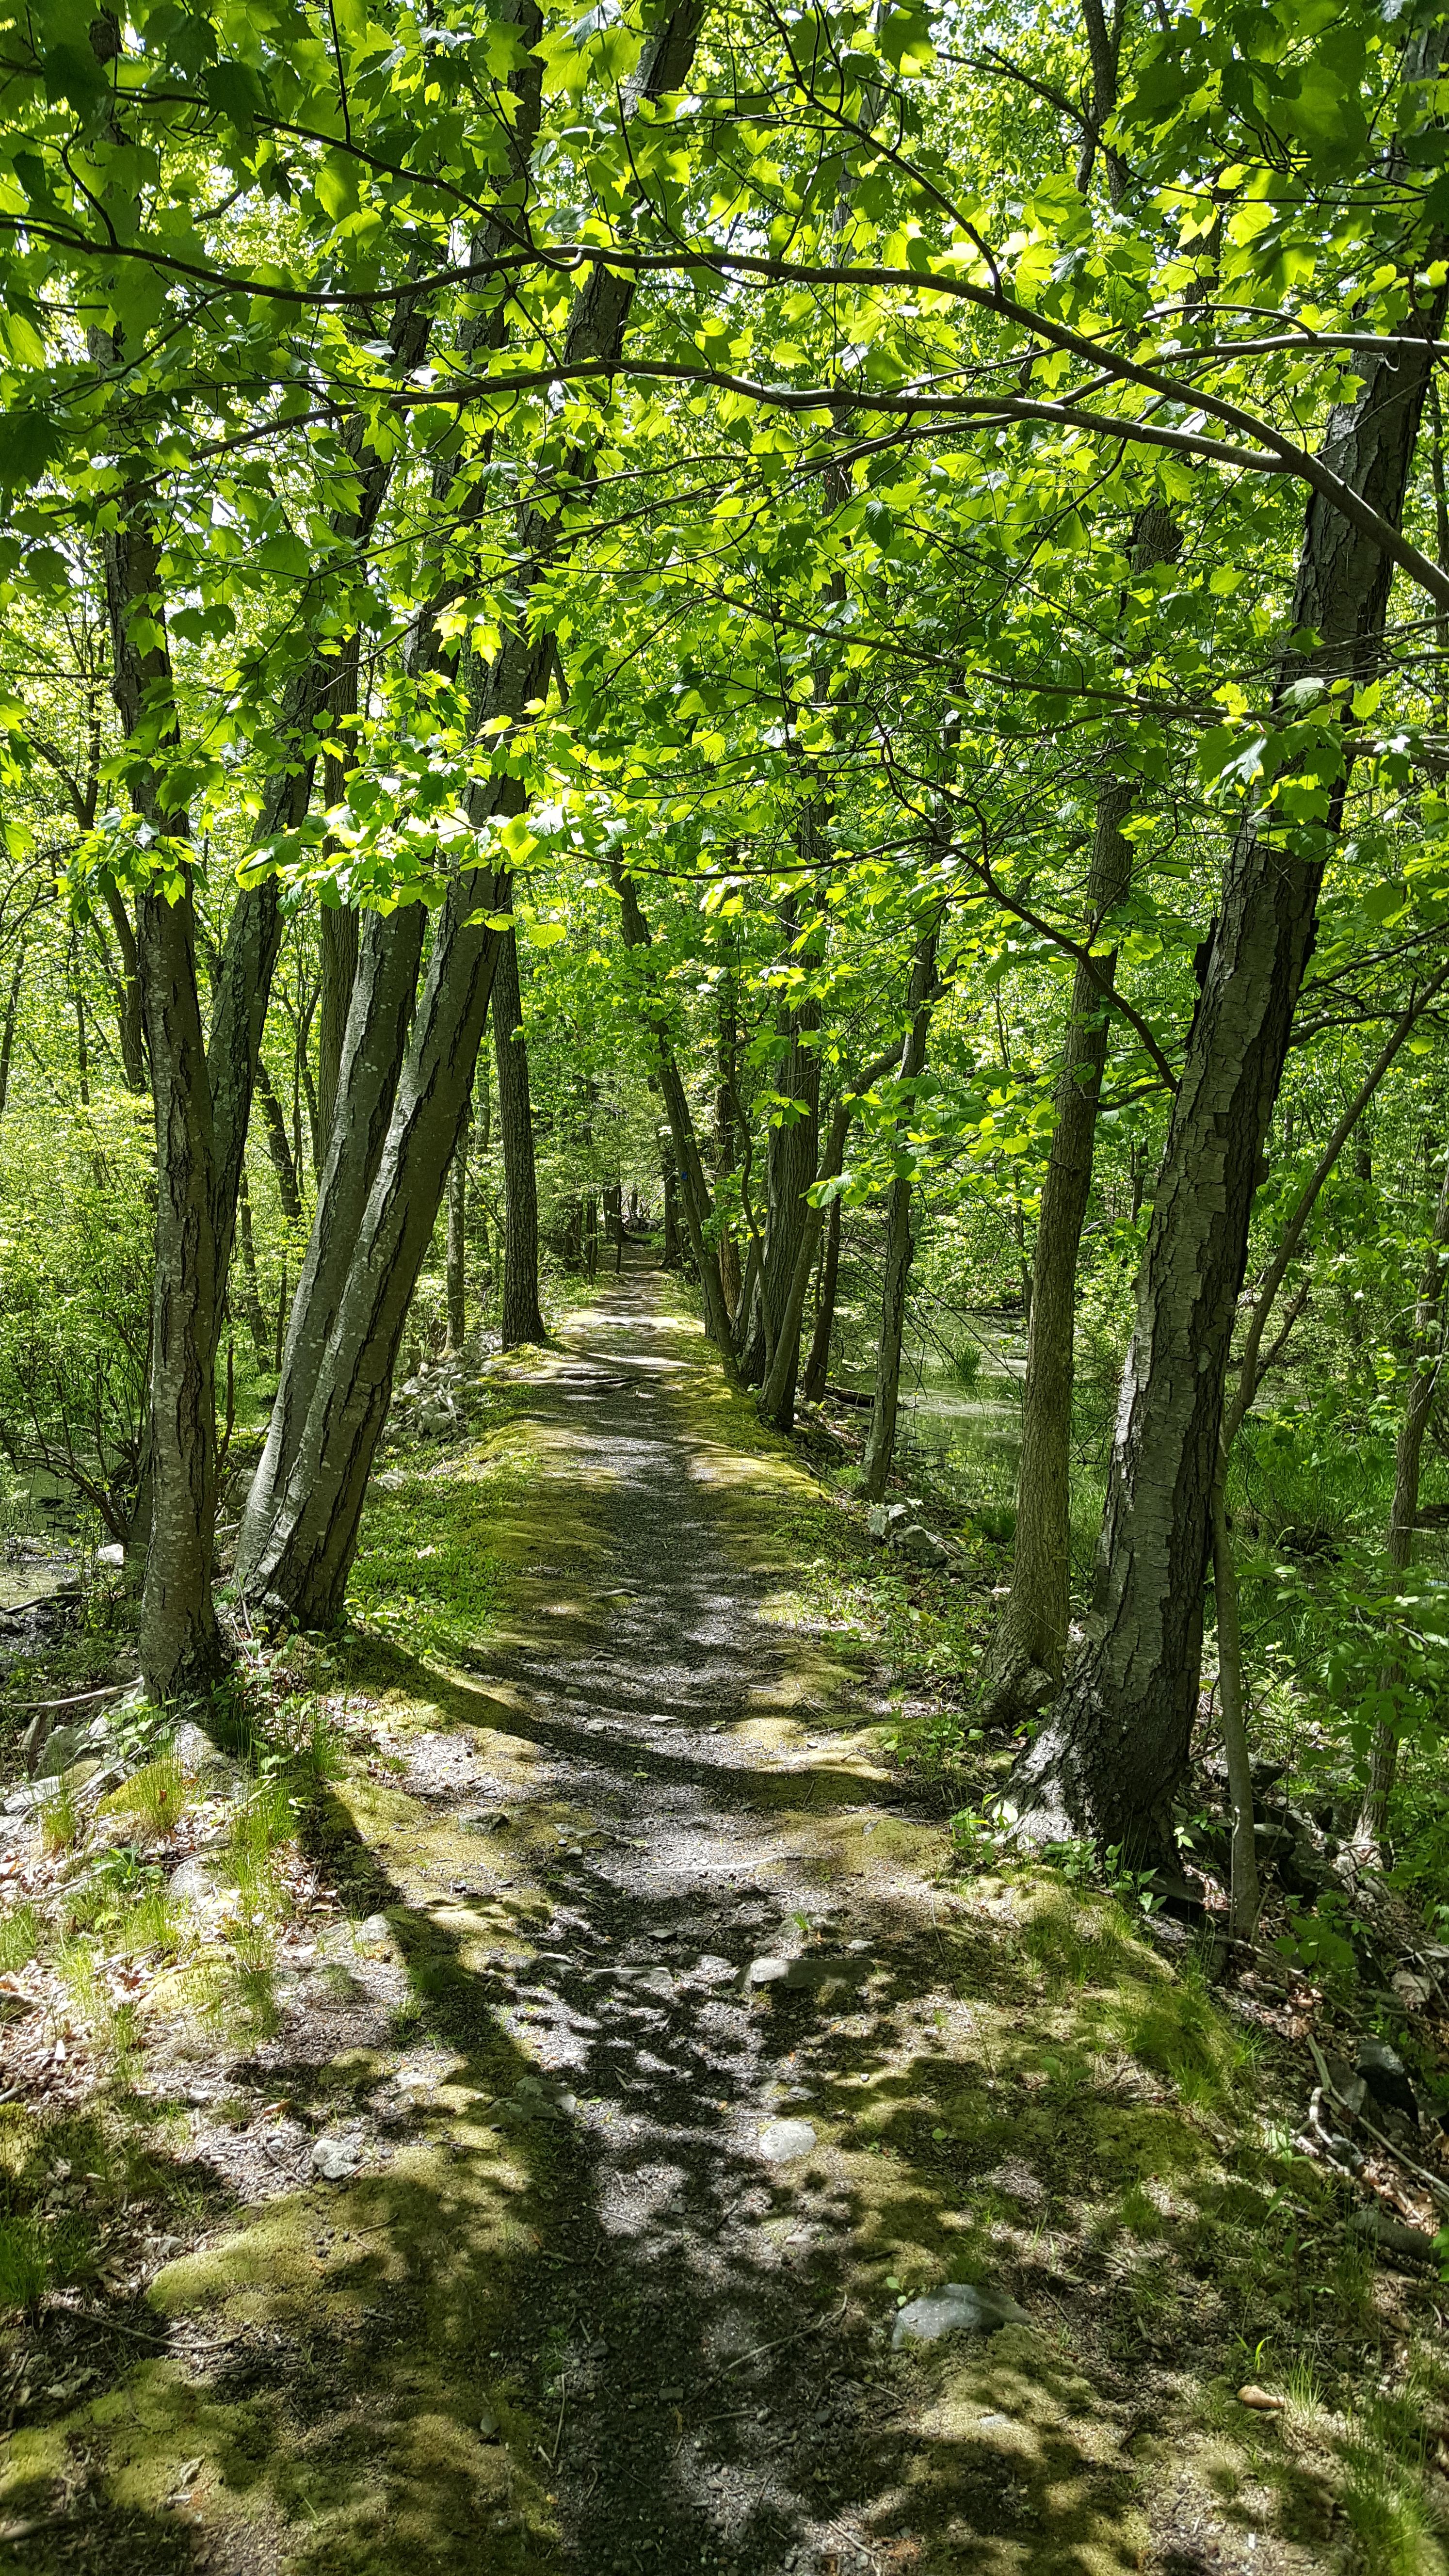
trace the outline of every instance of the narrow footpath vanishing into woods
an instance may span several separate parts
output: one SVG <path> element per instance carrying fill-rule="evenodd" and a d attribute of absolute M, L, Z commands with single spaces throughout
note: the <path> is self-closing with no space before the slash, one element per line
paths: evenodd
<path fill-rule="evenodd" d="M 953 1874 L 944 1826 L 881 1753 L 879 1687 L 857 1642 L 801 1610 L 810 1515 L 834 1509 L 726 1384 L 661 1277 L 637 1270 L 606 1286 L 520 1384 L 498 1541 L 511 1563 L 500 1613 L 463 1662 L 350 1637 L 343 1646 L 347 1745 L 311 1854 L 344 1912 L 283 1948 L 274 2034 L 230 2056 L 177 2020 L 147 2052 L 143 2090 L 194 2190 L 108 2385 L 13 2434 L 0 2496 L 0 2568 L 392 2576 L 399 2570 L 845 2576 L 857 2570 L 1271 2569 L 1322 2566 L 1335 2515 L 1334 2452 L 1236 2404 L 1245 2355 L 1298 2294 L 1300 2210 L 1263 2138 L 1249 2053 L 1181 1961 L 1088 1891 Z M 450 1510 L 480 1469 L 460 1450 L 421 1471 Z"/>

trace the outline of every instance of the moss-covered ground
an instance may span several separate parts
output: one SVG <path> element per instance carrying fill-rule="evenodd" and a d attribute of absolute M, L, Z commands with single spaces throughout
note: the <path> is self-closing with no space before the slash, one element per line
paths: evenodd
<path fill-rule="evenodd" d="M 1382 2269 L 1348 2228 L 1349 2195 L 1292 2144 L 1304 2112 L 1298 2072 L 1214 1991 L 1193 1940 L 1060 1873 L 966 1866 L 919 1752 L 986 1610 L 991 1578 L 913 1582 L 871 1550 L 859 1514 L 758 1422 L 654 1279 L 633 1276 L 575 1315 L 555 1349 L 481 1374 L 465 1440 L 391 1451 L 376 1479 L 344 1633 L 240 1645 L 254 1785 L 218 1857 L 216 1902 L 171 1900 L 164 1877 L 187 1833 L 97 1822 L 13 1875 L 7 1906 L 22 2070 L 0 2108 L 0 2296 L 9 2300 L 0 2570 L 390 2576 L 422 2567 L 513 2576 L 967 2570 L 1001 2576 L 1338 2567 L 1419 2576 L 1444 2565 L 1440 2434 L 1449 2382 L 1431 2279 Z M 949 2280 L 997 2291 L 1025 2312 L 995 2334 L 892 2349 L 900 2308 Z M 786 2162 L 765 2152 L 781 2118 L 814 2132 Z M 796 1963 L 789 1980 L 749 1981 L 762 1957 Z"/>

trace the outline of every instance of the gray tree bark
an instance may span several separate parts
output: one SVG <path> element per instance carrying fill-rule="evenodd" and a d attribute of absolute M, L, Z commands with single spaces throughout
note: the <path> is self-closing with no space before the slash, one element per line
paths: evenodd
<path fill-rule="evenodd" d="M 1198 1688 L 1204 1585 L 1228 1352 L 1265 1142 L 1314 930 L 1319 886 L 1341 815 L 1341 787 L 1325 825 L 1293 828 L 1258 806 L 1245 815 L 1225 869 L 1216 930 L 1174 1107 L 1139 1280 L 1136 1323 L 1122 1384 L 1087 1644 L 1045 1726 L 1017 1768 L 1011 1791 L 1026 1832 L 1039 1837 L 1081 1834 L 1139 1857 L 1173 1856 L 1172 1800 L 1185 1769 Z M 1309 498 L 1290 625 L 1322 639 L 1310 658 L 1287 652 L 1277 671 L 1276 699 L 1308 672 L 1368 674 L 1379 656 L 1393 567 L 1371 538 L 1315 493 Z M 1395 528 L 1399 525 L 1445 297 L 1440 288 L 1408 312 L 1394 356 L 1363 357 L 1359 399 L 1333 413 L 1323 451 L 1337 473 Z"/>
<path fill-rule="evenodd" d="M 689 1104 L 660 1004 L 644 982 L 640 985 L 641 1012 L 654 1045 L 657 1078 L 673 1142 L 685 1222 L 700 1279 L 706 1334 L 730 1363 L 733 1350 L 728 1313 L 716 1250 L 707 1231 L 712 1214 L 712 1202 Z M 626 948 L 645 954 L 651 945 L 651 932 L 640 907 L 633 881 L 617 860 L 610 871 L 621 902 L 621 925 Z"/>
<path fill-rule="evenodd" d="M 355 910 L 322 906 L 319 917 L 321 972 L 317 1099 L 322 1160 L 325 1156 L 335 1122 L 342 1053 L 359 951 L 359 917 Z"/>
<path fill-rule="evenodd" d="M 388 1133 L 414 1009 L 426 921 L 425 907 L 413 903 L 388 914 L 369 912 L 363 922 L 339 1074 L 340 1118 L 334 1120 L 311 1234 L 282 1355 L 279 1384 L 264 1448 L 247 1500 L 237 1547 L 236 1572 L 243 1589 L 249 1586 L 297 1454 L 321 1361 L 340 1308 L 346 1280 Z"/>
<path fill-rule="evenodd" d="M 825 1215 L 822 1205 L 807 1203 L 781 1323 L 781 1339 L 776 1343 L 759 1401 L 760 1418 L 785 1434 L 794 1427 L 794 1371 L 789 1362 L 790 1350 L 797 1351 L 808 1286 Z M 899 1060 L 892 1050 L 842 1084 L 833 1112 L 818 1176 L 820 1186 L 838 1179 L 841 1173 L 850 1123 L 861 1096 Z M 839 1196 L 831 1198 L 831 1220 L 838 1225 Z"/>
<path fill-rule="evenodd" d="M 472 1110 L 465 1108 L 462 1127 L 448 1177 L 446 1258 L 447 1346 L 450 1353 L 459 1355 L 465 1346 L 467 1329 L 467 1164 Z"/>
<path fill-rule="evenodd" d="M 979 1714 L 990 1724 L 1013 1723 L 1040 1707 L 1060 1685 L 1067 1647 L 1070 1579 L 1070 1468 L 1077 1268 L 1091 1185 L 1097 1113 L 1108 1050 L 1116 950 L 1077 966 L 1055 1103 L 1056 1122 L 1043 1185 L 1030 1285 L 1015 1542 L 1010 1589 L 992 1643 Z M 1087 948 L 1130 891 L 1134 853 L 1121 828 L 1138 803 L 1138 782 L 1112 774 L 1099 790 L 1087 891 Z M 1181 536 L 1168 510 L 1154 504 L 1142 513 L 1133 534 L 1131 566 L 1138 574 L 1177 555 Z"/>
<path fill-rule="evenodd" d="M 889 1193 L 883 1297 L 876 1360 L 874 1396 L 860 1483 L 861 1492 L 873 1502 L 882 1499 L 895 1447 L 906 1296 L 914 1252 L 912 1227 L 913 1185 L 908 1173 L 896 1172 Z M 935 920 L 916 945 L 908 996 L 909 1021 L 897 1076 L 902 1084 L 917 1081 L 925 1069 L 939 925 Z M 905 1154 L 909 1110 L 897 1128 L 897 1159 Z"/>
<path fill-rule="evenodd" d="M 14 1044 L 24 975 L 25 949 L 23 941 L 17 954 L 6 1005 L 3 1027 L 0 1031 L 0 1116 L 3 1116 L 7 1101 Z"/>
<path fill-rule="evenodd" d="M 827 1224 L 819 1298 L 808 1359 L 801 1385 L 801 1395 L 806 1402 L 819 1403 L 824 1396 L 828 1374 L 838 1285 L 841 1226 L 841 1203 L 838 1195 L 831 1203 Z"/>
<path fill-rule="evenodd" d="M 506 1223 L 500 1341 L 505 1349 L 547 1340 L 539 1302 L 539 1224 L 532 1113 L 526 1040 L 523 1028 L 516 932 L 504 936 L 496 965 L 493 1004 L 493 1034 L 498 1077 L 500 1137 L 503 1151 Z"/>
<path fill-rule="evenodd" d="M 103 882 L 101 891 L 116 938 L 121 963 L 117 1001 L 118 1034 L 124 1079 L 129 1090 L 143 1094 L 147 1088 L 143 1014 L 136 935 L 123 898 L 111 882 Z"/>
<path fill-rule="evenodd" d="M 148 890 L 137 901 L 138 948 L 155 1105 L 158 1182 L 152 1327 L 151 1412 L 152 1522 L 141 1608 L 140 1662 L 148 1690 L 158 1700 L 210 1686 L 219 1663 L 219 1639 L 212 1597 L 216 1484 L 214 1356 L 219 1336 L 211 1104 L 195 966 L 195 934 L 189 886 L 176 903 Z"/>

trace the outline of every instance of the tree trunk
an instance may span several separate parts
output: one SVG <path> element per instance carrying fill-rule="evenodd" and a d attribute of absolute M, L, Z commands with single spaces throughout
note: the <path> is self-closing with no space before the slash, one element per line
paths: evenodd
<path fill-rule="evenodd" d="M 342 1052 L 359 952 L 359 920 L 356 910 L 323 906 L 318 917 L 321 960 L 321 993 L 319 1007 L 319 1053 L 317 1087 L 317 1110 L 321 1152 L 319 1163 L 325 1156 L 335 1123 Z"/>
<path fill-rule="evenodd" d="M 279 1383 L 264 1449 L 247 1501 L 235 1559 L 238 1582 L 248 1588 L 294 1463 L 324 1351 L 337 1317 L 354 1250 L 388 1133 L 413 1013 L 426 921 L 422 904 L 409 904 L 387 914 L 368 912 L 363 923 L 339 1075 L 338 1107 L 318 1195 L 318 1204 L 281 1361 Z"/>
<path fill-rule="evenodd" d="M 262 1110 L 269 1152 L 276 1177 L 283 1216 L 290 1226 L 301 1225 L 303 1211 L 296 1166 L 288 1134 L 285 1113 L 264 1060 L 258 1058 L 255 1075 L 255 1088 Z"/>
<path fill-rule="evenodd" d="M 285 1481 L 268 1477 L 248 1505 L 251 1539 L 238 1568 L 247 1594 L 309 1625 L 333 1623 L 342 1606 L 373 1454 L 386 1417 L 398 1344 L 469 1096 L 501 943 L 479 918 L 509 899 L 510 879 L 474 869 L 454 882 L 441 908 L 408 1051 L 341 1298 L 323 1335 L 304 1322 L 297 1334 L 317 1352 L 310 1379 L 299 1368 L 290 1417 L 301 1424 Z M 500 717 L 514 721 L 548 688 L 556 656 L 554 635 L 529 619 L 529 599 L 542 581 L 557 574 L 572 541 L 561 521 L 537 506 L 522 513 L 511 590 L 516 615 L 491 665 L 479 668 L 470 713 L 474 739 L 489 741 Z M 598 267 L 576 295 L 564 337 L 565 362 L 620 353 L 632 301 L 632 282 Z M 700 0 L 681 0 L 647 43 L 630 95 L 642 106 L 675 91 L 689 76 L 702 15 Z M 524 790 L 514 777 L 491 775 L 474 781 L 467 796 L 468 818 L 475 828 L 523 809 Z M 585 479 L 589 460 L 581 453 L 569 461 L 573 476 Z"/>
<path fill-rule="evenodd" d="M 810 1349 L 801 1389 L 804 1401 L 818 1403 L 823 1398 L 828 1374 L 838 1282 L 841 1223 L 841 1202 L 838 1196 L 831 1202 L 827 1223 L 819 1299 Z"/>
<path fill-rule="evenodd" d="M 1449 1165 L 1447 1161 L 1416 1304 L 1412 1373 L 1396 1443 L 1394 1486 L 1385 1552 L 1397 1593 L 1414 1557 L 1422 1450 L 1444 1362 L 1446 1284 L 1449 1280 Z M 1400 1735 L 1392 1714 L 1392 1702 L 1403 1681 L 1402 1667 L 1390 1658 L 1379 1675 L 1379 1688 L 1385 1711 L 1374 1726 L 1367 1789 L 1356 1840 L 1365 1851 L 1376 1851 L 1386 1837 Z"/>
<path fill-rule="evenodd" d="M 215 1515 L 215 1403 L 211 1362 L 217 1343 L 212 1121 L 197 981 L 190 886 L 174 903 L 148 890 L 137 899 L 138 949 L 155 1106 L 158 1187 L 152 1331 L 152 1520 L 141 1608 L 140 1656 L 147 1689 L 157 1700 L 210 1686 L 219 1663 L 219 1639 L 211 1593 Z"/>
<path fill-rule="evenodd" d="M 737 993 L 733 958 L 719 980 L 716 1044 L 718 1077 L 715 1098 L 715 1160 L 717 1201 L 720 1183 L 732 1176 L 736 1167 L 735 1108 L 738 1048 Z M 740 1305 L 742 1281 L 738 1244 L 729 1223 L 721 1222 L 719 1241 L 720 1276 L 727 1313 L 733 1326 Z"/>
<path fill-rule="evenodd" d="M 506 1233 L 500 1340 L 504 1349 L 547 1340 L 539 1303 L 539 1238 L 536 1173 L 526 1041 L 522 1025 L 520 982 L 515 933 L 504 937 L 497 963 L 493 997 L 495 1057 L 498 1075 L 500 1136 L 503 1150 L 506 1215 Z"/>
<path fill-rule="evenodd" d="M 1070 1468 L 1077 1268 L 1091 1185 L 1097 1112 L 1110 1035 L 1110 992 L 1116 969 L 1116 951 L 1077 966 L 1055 1104 L 1056 1120 L 1042 1193 L 1027 1305 L 1028 1333 L 1011 1587 L 992 1644 L 979 1714 L 991 1724 L 1015 1723 L 1042 1705 L 1060 1685 L 1067 1647 L 1070 1581 Z M 1131 890 L 1133 851 L 1121 828 L 1138 801 L 1137 781 L 1113 775 L 1099 791 L 1087 894 L 1087 948 Z M 1137 574 L 1176 556 L 1182 539 L 1169 511 L 1155 504 L 1141 513 L 1134 532 L 1130 559 Z"/>
<path fill-rule="evenodd" d="M 798 1350 L 801 1321 L 824 1214 L 820 1204 L 807 1204 L 781 1324 L 781 1338 L 775 1345 L 759 1401 L 760 1418 L 785 1434 L 793 1428 L 795 1371 L 789 1354 Z M 850 1122 L 859 1097 L 897 1061 L 894 1053 L 882 1056 L 842 1086 L 833 1114 L 818 1178 L 820 1186 L 838 1179 L 841 1173 Z M 759 1259 L 757 1238 L 752 1240 L 745 1292 L 749 1294 Z M 838 1197 L 831 1200 L 832 1214 L 839 1204 Z"/>
<path fill-rule="evenodd" d="M 76 938 L 72 932 L 67 963 L 67 969 L 76 1021 L 78 1094 L 81 1107 L 90 1107 L 89 1058 L 83 996 L 80 983 Z"/>
<path fill-rule="evenodd" d="M 130 1090 L 142 1094 L 147 1087 L 143 1012 L 136 936 L 123 898 L 111 883 L 103 882 L 102 893 L 114 932 L 121 961 L 117 1014 L 119 1045 L 125 1082 Z"/>
<path fill-rule="evenodd" d="M 447 1344 L 450 1354 L 461 1354 L 466 1340 L 466 1261 L 467 1161 L 471 1119 L 469 1109 L 465 1109 L 461 1133 L 449 1172 L 447 1202 L 446 1286 L 448 1323 Z"/>
<path fill-rule="evenodd" d="M 1219 1696 L 1226 1754 L 1231 1809 L 1230 1928 L 1235 1939 L 1252 1940 L 1261 1904 L 1255 1835 L 1255 1815 L 1242 1662 L 1240 1608 L 1237 1569 L 1221 1477 L 1215 1483 L 1211 1509 L 1211 1536 L 1219 1659 Z"/>
<path fill-rule="evenodd" d="M 1318 890 L 1343 807 L 1340 784 L 1324 824 L 1284 825 L 1275 807 L 1246 813 L 1225 869 L 1218 918 L 1171 1120 L 1139 1281 L 1137 1318 L 1119 1403 L 1088 1642 L 1050 1718 L 1016 1770 L 1012 1793 L 1028 1834 L 1056 1839 L 1084 1833 L 1135 1858 L 1173 1856 L 1172 1802 L 1185 1768 L 1198 1687 L 1204 1585 L 1228 1353 L 1264 1145 L 1314 931 Z M 1319 636 L 1322 654 L 1283 657 L 1274 702 L 1308 670 L 1368 675 L 1378 658 L 1393 569 L 1369 538 L 1315 493 L 1309 500 L 1290 628 Z M 1400 519 L 1445 295 L 1409 311 L 1394 354 L 1356 357 L 1361 393 L 1331 420 L 1325 451 L 1335 471 L 1395 527 Z"/>
<path fill-rule="evenodd" d="M 766 1150 L 767 1223 L 760 1270 L 759 1313 L 752 1319 L 742 1372 L 748 1384 L 763 1375 L 773 1378 L 797 1252 L 806 1223 L 807 1193 L 818 1178 L 820 1057 L 810 1040 L 820 1029 L 820 1004 L 808 997 L 796 1005 L 781 1002 L 776 1028 L 789 1047 L 776 1074 L 780 1096 L 790 1102 L 792 1113 L 770 1126 Z M 771 1418 L 793 1414 L 798 1355 L 797 1345 L 786 1353 L 784 1401 L 771 1407 Z M 793 894 L 782 905 L 782 926 L 792 936 L 799 920 Z"/>
<path fill-rule="evenodd" d="M 884 1283 L 872 1410 L 860 1482 L 861 1493 L 872 1501 L 881 1500 L 890 1471 L 895 1444 L 906 1297 L 914 1250 L 912 1231 L 912 1182 L 908 1171 L 897 1171 L 889 1193 Z M 916 947 L 909 992 L 910 1021 L 899 1067 L 901 1085 L 916 1083 L 925 1068 L 939 923 L 933 922 Z M 898 1121 L 896 1151 L 898 1163 L 908 1152 L 909 1105 L 906 1117 Z"/>
<path fill-rule="evenodd" d="M 457 1148 L 492 989 L 501 937 L 471 917 L 497 910 L 507 887 L 475 870 L 453 883 L 442 908 L 383 1147 L 355 1236 L 335 1316 L 324 1338 L 298 1295 L 287 1357 L 321 1346 L 308 1384 L 299 1368 L 289 1416 L 302 1415 L 286 1480 L 253 1490 L 237 1572 L 247 1594 L 311 1627 L 330 1627 L 340 1615 L 372 1459 L 386 1416 L 397 1352 L 418 1275 L 432 1238 L 447 1169 Z M 503 780 L 512 805 L 517 782 Z"/>
<path fill-rule="evenodd" d="M 700 1280 L 706 1334 L 729 1362 L 733 1347 L 717 1255 L 706 1231 L 712 1212 L 712 1204 L 686 1093 L 658 1000 L 641 981 L 641 1011 L 654 1044 L 658 1080 L 673 1143 L 687 1231 Z M 623 935 L 627 949 L 647 954 L 652 934 L 640 908 L 633 881 L 617 859 L 610 868 L 621 905 Z"/>
<path fill-rule="evenodd" d="M 264 1363 L 270 1355 L 267 1328 L 261 1304 L 247 1177 L 244 1169 L 238 1186 L 238 1214 L 242 1261 L 242 1311 L 253 1341 L 258 1360 Z"/>
<path fill-rule="evenodd" d="M 16 958 L 6 1005 L 3 1028 L 0 1032 L 0 1117 L 2 1117 L 7 1103 L 14 1042 L 24 975 L 25 949 L 22 943 Z"/>
<path fill-rule="evenodd" d="M 671 1141 L 666 1141 L 662 1153 L 663 1224 L 663 1266 L 667 1271 L 680 1267 L 677 1207 L 677 1169 Z"/>

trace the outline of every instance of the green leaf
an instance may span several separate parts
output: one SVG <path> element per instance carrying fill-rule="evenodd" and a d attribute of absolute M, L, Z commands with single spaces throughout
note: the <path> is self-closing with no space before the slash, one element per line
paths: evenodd
<path fill-rule="evenodd" d="M 22 407 L 0 414 L 0 484 L 12 489 L 37 482 L 60 453 L 66 443 L 55 421 L 34 408 Z"/>

